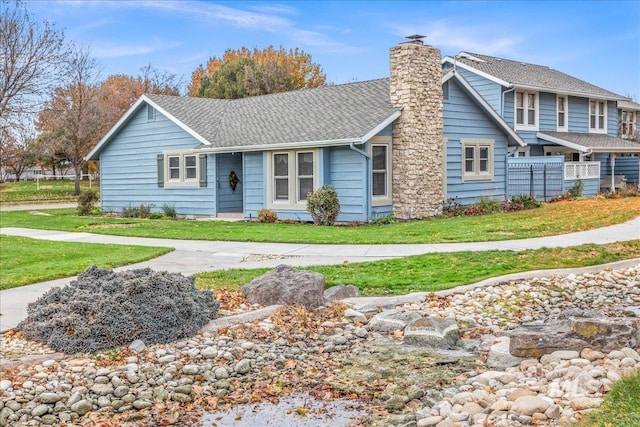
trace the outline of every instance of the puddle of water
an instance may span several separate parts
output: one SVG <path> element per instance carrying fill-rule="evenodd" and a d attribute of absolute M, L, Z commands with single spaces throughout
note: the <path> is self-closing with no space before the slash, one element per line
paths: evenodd
<path fill-rule="evenodd" d="M 263 402 L 252 404 L 239 405 L 230 411 L 225 411 L 205 413 L 201 419 L 203 425 L 209 427 L 272 426 L 285 427 L 334 427 L 354 425 L 358 425 L 358 418 L 367 415 L 361 404 L 347 400 L 339 400 L 321 401 L 307 395 L 294 395 L 281 398 L 279 404 L 273 404 L 269 402 Z"/>

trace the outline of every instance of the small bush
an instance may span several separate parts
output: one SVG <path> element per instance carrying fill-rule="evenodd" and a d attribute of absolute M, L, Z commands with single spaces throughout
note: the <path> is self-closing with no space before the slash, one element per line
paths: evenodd
<path fill-rule="evenodd" d="M 640 191 L 638 185 L 632 184 L 629 184 L 622 186 L 618 191 L 621 197 L 640 197 Z"/>
<path fill-rule="evenodd" d="M 314 224 L 319 225 L 334 225 L 337 217 L 340 211 L 340 205 L 337 193 L 334 187 L 325 185 L 312 193 L 308 193 L 306 197 L 307 201 L 307 210 L 312 216 Z"/>
<path fill-rule="evenodd" d="M 533 196 L 527 195 L 517 195 L 512 198 L 511 202 L 516 203 L 522 205 L 523 209 L 527 210 L 541 207 L 542 203 L 534 198 Z"/>
<path fill-rule="evenodd" d="M 520 211 L 525 209 L 523 204 L 521 203 L 511 201 L 507 201 L 502 203 L 502 212 L 515 212 Z"/>
<path fill-rule="evenodd" d="M 158 212 L 154 212 L 149 215 L 149 219 L 155 219 L 153 220 L 161 219 L 165 218 L 165 215 L 162 213 Z"/>
<path fill-rule="evenodd" d="M 583 189 L 584 185 L 582 181 L 578 179 L 579 180 L 576 180 L 573 186 L 567 192 L 570 200 L 575 200 L 581 198 L 582 196 Z"/>
<path fill-rule="evenodd" d="M 502 212 L 502 207 L 501 203 L 497 201 L 487 197 L 482 196 L 479 201 L 472 205 L 480 208 L 488 214 Z"/>
<path fill-rule="evenodd" d="M 51 289 L 28 306 L 26 319 L 17 326 L 25 338 L 42 342 L 55 350 L 70 354 L 81 352 L 94 352 L 128 344 L 139 338 L 147 344 L 165 343 L 192 336 L 208 321 L 217 317 L 219 305 L 212 292 L 195 289 L 193 276 L 187 277 L 177 273 L 157 272 L 147 269 L 130 270 L 119 272 L 94 267 L 89 268 L 68 285 Z"/>
<path fill-rule="evenodd" d="M 459 202 L 457 198 L 448 198 L 443 204 L 443 216 L 448 217 L 452 217 L 464 215 L 464 208 Z"/>
<path fill-rule="evenodd" d="M 371 223 L 373 225 L 387 225 L 399 222 L 393 213 L 389 213 L 389 214 L 379 217 L 375 218 Z"/>
<path fill-rule="evenodd" d="M 161 209 L 164 215 L 165 216 L 172 219 L 176 219 L 177 217 L 177 213 L 175 205 L 166 203 L 164 203 L 161 207 Z"/>
<path fill-rule="evenodd" d="M 77 207 L 79 216 L 86 216 L 91 215 L 93 209 L 95 205 L 99 200 L 99 198 L 96 192 L 90 190 L 81 192 L 78 198 L 78 205 Z"/>
<path fill-rule="evenodd" d="M 466 216 L 477 216 L 486 215 L 487 213 L 482 206 L 479 206 L 474 204 L 465 208 L 462 213 Z"/>
<path fill-rule="evenodd" d="M 258 221 L 262 223 L 274 223 L 278 221 L 278 219 L 277 215 L 273 210 L 267 209 L 260 209 L 258 212 Z"/>
<path fill-rule="evenodd" d="M 137 207 L 133 206 L 125 207 L 122 210 L 122 218 L 149 218 L 151 213 L 151 209 L 153 205 L 147 205 L 141 204 Z"/>

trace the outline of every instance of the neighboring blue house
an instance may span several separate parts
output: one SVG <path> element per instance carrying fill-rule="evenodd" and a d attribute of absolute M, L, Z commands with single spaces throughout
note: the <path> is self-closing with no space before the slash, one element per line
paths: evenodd
<path fill-rule="evenodd" d="M 578 178 L 583 180 L 587 195 L 599 191 L 601 177 L 624 173 L 628 181 L 637 181 L 640 144 L 616 137 L 618 126 L 617 102 L 630 100 L 544 67 L 470 54 L 441 59 L 440 51 L 417 40 L 391 48 L 391 78 L 233 100 L 224 100 L 144 94 L 86 157 L 100 162 L 102 210 L 119 212 L 125 207 L 151 203 L 157 211 L 164 204 L 174 205 L 179 215 L 255 218 L 261 208 L 273 209 L 280 218 L 310 220 L 305 201 L 306 194 L 326 184 L 336 187 L 342 209 L 337 221 L 369 221 L 392 212 L 400 219 L 423 218 L 439 214 L 446 199 L 454 198 L 466 205 L 484 197 L 503 200 L 516 194 L 531 193 L 543 199 L 564 191 Z M 515 65 L 546 70 L 542 82 L 524 79 Z M 552 75 L 561 78 L 557 84 L 544 79 Z M 581 87 L 566 86 L 580 81 Z"/>
<path fill-rule="evenodd" d="M 584 184 L 584 195 L 591 196 L 601 191 L 609 191 L 613 186 L 618 187 L 624 183 L 638 183 L 640 143 L 630 141 L 636 130 L 636 116 L 640 106 L 627 98 L 555 70 L 548 67 L 477 54 L 463 52 L 453 57 L 445 57 L 442 61 L 444 71 L 454 70 L 463 76 L 526 142 L 527 146 L 516 150 L 513 154 L 514 158 L 548 156 L 544 164 L 556 163 L 553 157 L 560 156 L 565 190 L 573 185 L 579 178 Z M 517 170 L 518 162 L 528 164 L 533 160 L 515 160 L 510 164 Z M 516 183 L 510 190 L 518 191 Z"/>

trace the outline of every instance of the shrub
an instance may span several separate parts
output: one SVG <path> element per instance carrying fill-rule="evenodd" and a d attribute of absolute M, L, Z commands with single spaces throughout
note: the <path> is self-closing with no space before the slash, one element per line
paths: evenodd
<path fill-rule="evenodd" d="M 88 191 L 84 191 L 79 194 L 78 199 L 78 214 L 81 216 L 87 216 L 91 214 L 93 209 L 95 205 L 99 200 L 99 198 L 96 192 L 89 190 Z"/>
<path fill-rule="evenodd" d="M 534 198 L 533 196 L 527 195 L 517 195 L 512 197 L 511 203 L 516 203 L 522 205 L 523 209 L 527 210 L 528 209 L 532 209 L 541 207 L 542 203 Z"/>
<path fill-rule="evenodd" d="M 443 204 L 443 216 L 448 217 L 452 217 L 464 215 L 464 208 L 459 202 L 457 198 L 448 198 Z"/>
<path fill-rule="evenodd" d="M 479 206 L 475 204 L 465 208 L 462 213 L 466 216 L 479 216 L 487 214 L 487 213 L 482 206 Z"/>
<path fill-rule="evenodd" d="M 379 217 L 375 218 L 371 223 L 373 225 L 386 225 L 391 224 L 399 222 L 393 213 L 389 213 L 389 214 Z"/>
<path fill-rule="evenodd" d="M 501 203 L 488 197 L 482 196 L 479 201 L 472 205 L 480 208 L 488 214 L 502 212 L 502 207 Z"/>
<path fill-rule="evenodd" d="M 128 344 L 139 338 L 147 344 L 165 343 L 192 336 L 206 323 L 217 316 L 219 305 L 212 292 L 195 289 L 194 277 L 187 277 L 177 273 L 157 272 L 150 269 L 143 269 L 115 272 L 93 266 L 89 268 L 68 285 L 51 289 L 27 307 L 27 318 L 17 326 L 25 338 L 42 342 L 55 350 L 70 354 L 81 352 L 94 352 Z"/>
<path fill-rule="evenodd" d="M 308 193 L 306 197 L 307 201 L 307 210 L 312 216 L 314 224 L 319 225 L 333 225 L 340 211 L 340 205 L 337 193 L 332 186 L 325 185 L 312 193 Z"/>
<path fill-rule="evenodd" d="M 158 212 L 154 212 L 149 215 L 149 219 L 155 219 L 153 220 L 161 219 L 165 218 L 165 215 L 162 213 Z"/>
<path fill-rule="evenodd" d="M 122 210 L 122 218 L 149 218 L 151 213 L 151 209 L 153 205 L 147 205 L 141 204 L 137 207 L 133 206 L 125 207 Z"/>
<path fill-rule="evenodd" d="M 623 186 L 618 190 L 619 195 L 622 197 L 640 197 L 640 191 L 638 185 L 632 184 L 628 184 Z"/>
<path fill-rule="evenodd" d="M 164 215 L 172 219 L 176 219 L 177 218 L 177 214 L 175 205 L 166 203 L 164 203 L 161 207 L 161 209 Z"/>
<path fill-rule="evenodd" d="M 267 209 L 260 209 L 258 212 L 258 221 L 262 223 L 274 223 L 278 221 L 278 219 L 277 215 L 273 210 Z"/>
<path fill-rule="evenodd" d="M 569 199 L 571 200 L 575 200 L 581 198 L 582 196 L 583 189 L 584 185 L 582 181 L 578 179 L 579 180 L 576 180 L 573 186 L 567 191 Z"/>

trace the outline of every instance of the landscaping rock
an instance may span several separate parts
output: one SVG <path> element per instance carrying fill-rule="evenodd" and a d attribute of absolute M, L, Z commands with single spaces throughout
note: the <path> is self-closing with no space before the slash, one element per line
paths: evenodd
<path fill-rule="evenodd" d="M 394 309 L 392 310 L 386 310 L 376 315 L 370 319 L 368 324 L 369 328 L 381 332 L 389 332 L 397 330 L 403 330 L 410 323 L 423 317 L 422 315 L 416 312 Z"/>
<path fill-rule="evenodd" d="M 419 318 L 407 324 L 404 330 L 404 340 L 405 344 L 425 347 L 454 349 L 457 346 L 460 338 L 458 326 L 453 318 L 443 318 L 432 316 Z"/>
<path fill-rule="evenodd" d="M 347 298 L 360 297 L 360 293 L 358 288 L 353 285 L 337 285 L 329 288 L 324 291 L 324 295 L 325 301 L 330 302 L 341 300 Z"/>
<path fill-rule="evenodd" d="M 510 338 L 505 336 L 496 339 L 490 348 L 487 360 L 487 367 L 503 370 L 510 367 L 514 367 L 519 365 L 526 359 L 514 356 L 510 353 Z"/>
<path fill-rule="evenodd" d="M 311 309 L 325 305 L 324 294 L 325 279 L 321 274 L 309 271 L 298 271 L 287 265 L 279 265 L 273 270 L 259 277 L 242 287 L 243 294 L 251 304 L 259 304 L 265 306 L 280 304 L 286 305 L 299 304 Z"/>

